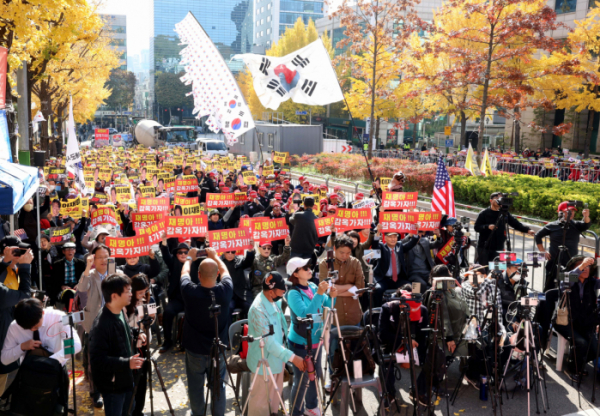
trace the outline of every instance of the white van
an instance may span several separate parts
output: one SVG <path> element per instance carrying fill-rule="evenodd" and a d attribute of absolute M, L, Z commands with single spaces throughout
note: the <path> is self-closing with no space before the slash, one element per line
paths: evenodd
<path fill-rule="evenodd" d="M 197 139 L 198 149 L 202 151 L 204 155 L 208 155 L 211 157 L 216 154 L 217 155 L 227 157 L 228 155 L 228 148 L 224 142 L 219 140 L 213 139 Z"/>

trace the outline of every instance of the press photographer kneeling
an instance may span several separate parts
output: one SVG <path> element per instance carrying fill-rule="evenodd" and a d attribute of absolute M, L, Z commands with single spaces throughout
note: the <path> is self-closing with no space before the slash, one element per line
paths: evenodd
<path fill-rule="evenodd" d="M 564 291 L 560 299 L 559 305 L 553 317 L 554 328 L 563 336 L 568 339 L 575 348 L 572 348 L 568 367 L 564 372 L 572 381 L 579 382 L 581 375 L 587 375 L 585 368 L 586 363 L 594 359 L 597 349 L 597 339 L 594 335 L 598 322 L 598 318 L 595 312 L 596 306 L 596 298 L 595 291 L 597 281 L 594 277 L 590 278 L 593 268 L 595 272 L 595 262 L 593 258 L 577 256 L 571 259 L 567 265 L 562 284 Z M 573 279 L 577 276 L 577 281 L 572 283 L 565 282 Z"/>

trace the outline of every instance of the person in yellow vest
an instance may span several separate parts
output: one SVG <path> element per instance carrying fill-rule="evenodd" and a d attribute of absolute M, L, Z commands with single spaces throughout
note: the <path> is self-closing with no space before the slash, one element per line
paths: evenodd
<path fill-rule="evenodd" d="M 33 254 L 29 245 L 24 243 L 17 236 L 8 236 L 0 240 L 0 252 L 3 256 L 0 262 L 0 345 L 3 345 L 10 324 L 13 319 L 13 307 L 21 300 L 31 297 L 31 263 L 33 259 Z M 6 385 L 8 374 L 18 369 L 18 363 L 14 363 L 8 366 L 0 365 L 0 395 L 4 392 Z"/>

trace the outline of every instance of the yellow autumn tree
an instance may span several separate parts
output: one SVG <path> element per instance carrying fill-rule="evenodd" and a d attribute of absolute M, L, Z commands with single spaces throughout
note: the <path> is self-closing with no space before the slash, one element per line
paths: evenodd
<path fill-rule="evenodd" d="M 254 118 L 258 119 L 262 118 L 263 113 L 283 113 L 283 119 L 288 122 L 297 123 L 301 121 L 300 116 L 296 116 L 296 111 L 303 111 L 312 112 L 312 114 L 323 114 L 326 109 L 322 106 L 312 106 L 296 103 L 290 100 L 281 103 L 277 110 L 266 109 L 260 102 L 255 92 L 254 88 L 252 74 L 247 70 L 238 75 L 238 83 Z M 266 56 L 281 57 L 287 55 L 310 44 L 319 38 L 316 28 L 312 19 L 306 26 L 300 17 L 292 28 L 287 28 L 285 32 L 276 43 L 274 43 L 270 49 L 266 51 Z M 330 58 L 333 58 L 333 49 L 331 46 L 331 42 L 326 33 L 323 33 L 322 40 L 329 54 Z"/>

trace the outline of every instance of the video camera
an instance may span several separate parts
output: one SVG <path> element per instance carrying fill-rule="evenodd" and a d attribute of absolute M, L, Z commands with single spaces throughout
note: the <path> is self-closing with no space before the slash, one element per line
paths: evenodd
<path fill-rule="evenodd" d="M 579 281 L 579 274 L 575 273 L 574 270 L 573 271 L 569 271 L 559 272 L 558 275 L 558 280 L 559 282 L 563 282 L 569 285 L 569 286 Z"/>
<path fill-rule="evenodd" d="M 433 281 L 432 290 L 437 291 L 447 291 L 455 288 L 456 286 L 456 281 L 454 278 L 450 277 L 437 277 L 439 278 L 434 278 Z"/>
<path fill-rule="evenodd" d="M 582 208 L 584 207 L 584 203 L 582 201 L 574 200 L 572 201 L 567 201 L 567 204 L 568 208 L 578 208 L 576 209 Z"/>
<path fill-rule="evenodd" d="M 507 210 L 512 206 L 514 202 L 513 198 L 509 198 L 512 196 L 519 196 L 518 192 L 514 192 L 510 193 L 499 193 L 499 197 L 496 202 L 500 205 L 502 211 L 503 210 Z"/>

